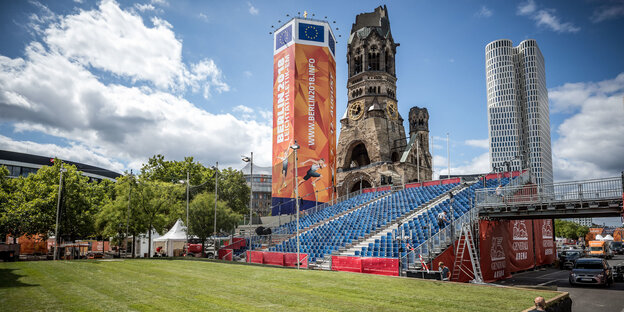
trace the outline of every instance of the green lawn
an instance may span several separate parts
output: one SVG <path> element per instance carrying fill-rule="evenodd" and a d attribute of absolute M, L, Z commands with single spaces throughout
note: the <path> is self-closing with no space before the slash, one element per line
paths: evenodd
<path fill-rule="evenodd" d="M 489 287 L 352 273 L 300 270 L 200 261 L 172 260 L 141 260 L 103 261 L 54 261 L 0 263 L 0 310 L 7 311 L 59 310 L 80 311 L 122 311 L 131 310 L 178 311 L 182 310 L 211 311 L 241 310 L 246 311 L 290 311 L 297 310 L 330 311 L 520 311 L 530 306 L 534 297 L 541 295 L 548 299 L 556 296 L 555 292 Z"/>

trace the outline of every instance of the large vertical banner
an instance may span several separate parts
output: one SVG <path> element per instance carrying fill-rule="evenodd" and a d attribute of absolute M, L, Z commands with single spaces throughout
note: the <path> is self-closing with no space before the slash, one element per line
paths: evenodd
<path fill-rule="evenodd" d="M 509 271 L 514 272 L 526 270 L 530 269 L 534 267 L 534 261 L 533 226 L 533 222 L 530 220 L 512 220 L 506 221 L 508 233 L 511 233 L 511 238 L 508 242 L 508 250 L 510 251 L 509 262 Z"/>
<path fill-rule="evenodd" d="M 554 239 L 553 234 L 553 229 L 552 220 L 548 219 L 537 219 L 533 221 L 535 237 L 535 245 L 536 261 L 536 265 L 541 265 L 552 264 L 554 261 L 556 256 Z"/>
<path fill-rule="evenodd" d="M 295 213 L 295 189 L 298 190 L 301 210 L 332 200 L 334 191 L 336 136 L 336 83 L 335 40 L 328 23 L 295 18 L 275 32 L 274 74 L 273 95 L 273 130 L 272 215 Z M 296 141 L 299 147 L 296 161 L 291 147 Z M 295 178 L 295 163 L 297 167 L 297 175 Z"/>
<path fill-rule="evenodd" d="M 511 276 L 508 264 L 507 257 L 509 254 L 508 246 L 509 236 L 509 232 L 503 221 L 487 221 L 483 220 L 479 222 L 479 226 L 481 265 L 484 282 L 491 282 L 502 279 L 508 278 Z"/>

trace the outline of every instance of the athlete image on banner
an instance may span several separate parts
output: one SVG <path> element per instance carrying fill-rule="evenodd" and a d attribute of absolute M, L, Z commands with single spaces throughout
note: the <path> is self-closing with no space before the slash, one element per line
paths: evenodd
<path fill-rule="evenodd" d="M 302 163 L 303 166 L 308 165 L 306 164 L 312 163 L 311 167 L 310 168 L 307 172 L 302 181 L 301 181 L 297 184 L 300 185 L 309 179 L 313 177 L 316 179 L 312 180 L 312 181 L 311 185 L 315 186 L 317 181 L 321 179 L 321 174 L 317 171 L 325 167 L 325 162 L 323 158 L 319 159 L 321 160 L 316 161 L 312 159 L 307 160 Z"/>
<path fill-rule="evenodd" d="M 281 191 L 284 187 L 286 187 L 287 182 L 286 177 L 287 179 L 288 168 L 288 164 L 289 152 L 288 148 L 286 149 L 285 149 L 282 157 L 278 156 L 275 157 L 279 159 L 282 161 L 281 178 L 281 184 L 279 189 L 280 193 Z"/>

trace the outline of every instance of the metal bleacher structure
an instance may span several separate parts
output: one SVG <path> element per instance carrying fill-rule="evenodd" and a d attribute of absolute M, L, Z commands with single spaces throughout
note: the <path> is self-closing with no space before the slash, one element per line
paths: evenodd
<path fill-rule="evenodd" d="M 332 270 L 332 256 L 399 258 L 401 272 L 420 269 L 457 241 L 456 259 L 453 270 L 462 270 L 478 283 L 481 279 L 475 237 L 479 218 L 500 219 L 519 219 L 588 216 L 616 216 L 622 213 L 622 178 L 615 178 L 535 186 L 528 171 L 506 177 L 490 178 L 481 177 L 477 180 L 426 186 L 389 188 L 359 191 L 342 197 L 332 203 L 323 204 L 303 212 L 299 221 L 299 235 L 300 253 L 308 255 L 308 268 Z M 270 238 L 257 236 L 251 237 L 251 250 L 297 253 L 296 220 L 277 226 L 273 226 Z M 437 223 L 437 214 L 445 210 L 451 219 L 451 225 L 440 229 Z M 468 252 L 471 264 L 464 264 L 463 255 Z"/>
<path fill-rule="evenodd" d="M 564 218 L 589 217 L 616 217 L 622 215 L 623 173 L 622 177 L 617 177 L 571 182 L 563 182 L 541 185 L 537 185 L 529 182 L 508 186 L 498 190 L 492 189 L 483 189 L 476 192 L 475 202 L 481 217 L 500 219 Z"/>

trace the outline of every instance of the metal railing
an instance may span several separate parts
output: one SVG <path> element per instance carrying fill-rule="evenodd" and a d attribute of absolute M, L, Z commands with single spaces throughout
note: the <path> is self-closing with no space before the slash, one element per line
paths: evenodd
<path fill-rule="evenodd" d="M 462 226 L 467 223 L 469 224 L 478 218 L 478 209 L 472 208 L 464 214 L 456 219 L 454 219 L 452 223 L 436 233 L 424 242 L 400 257 L 401 269 L 404 271 L 420 262 L 421 255 L 424 262 L 433 264 L 432 263 L 435 256 L 434 252 L 442 252 L 446 247 L 459 238 Z M 428 228 L 433 225 L 428 224 Z M 430 270 L 431 266 L 428 264 Z"/>
<path fill-rule="evenodd" d="M 558 202 L 587 201 L 587 202 L 622 198 L 622 178 L 618 177 L 601 179 L 569 182 L 562 182 L 542 185 L 528 184 L 512 185 L 500 188 L 479 189 L 475 193 L 476 206 L 480 207 L 497 206 L 507 206 L 537 204 L 546 204 Z"/>

